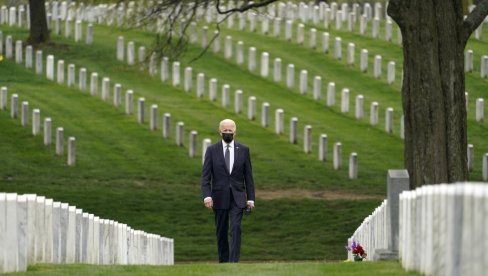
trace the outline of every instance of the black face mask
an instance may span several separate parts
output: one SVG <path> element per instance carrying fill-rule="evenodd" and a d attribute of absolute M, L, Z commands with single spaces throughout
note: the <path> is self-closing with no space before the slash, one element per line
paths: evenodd
<path fill-rule="evenodd" d="M 222 133 L 222 137 L 225 142 L 228 143 L 232 142 L 233 138 L 233 135 L 235 134 L 231 133 Z"/>

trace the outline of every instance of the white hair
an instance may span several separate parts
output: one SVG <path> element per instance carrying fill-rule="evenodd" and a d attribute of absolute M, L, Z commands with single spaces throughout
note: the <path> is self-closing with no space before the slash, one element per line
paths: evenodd
<path fill-rule="evenodd" d="M 236 131 L 237 127 L 236 128 L 236 124 L 233 120 L 229 119 L 226 119 L 222 120 L 219 124 L 219 132 L 222 129 L 224 124 L 230 124 L 234 127 L 232 127 L 234 132 Z"/>

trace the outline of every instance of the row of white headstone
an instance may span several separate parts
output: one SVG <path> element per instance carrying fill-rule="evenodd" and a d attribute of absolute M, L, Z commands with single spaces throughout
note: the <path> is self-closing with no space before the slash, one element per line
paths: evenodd
<path fill-rule="evenodd" d="M 36 108 L 32 110 L 32 132 L 33 136 L 37 136 L 43 134 L 43 142 L 45 146 L 50 146 L 52 143 L 52 119 L 48 117 L 44 118 L 43 131 L 41 131 L 41 113 L 40 109 Z M 19 113 L 19 94 L 12 94 L 10 104 L 10 114 L 12 119 L 21 118 L 21 127 L 26 127 L 29 123 L 29 101 L 22 101 Z M 71 136 L 72 137 L 68 137 L 67 152 L 67 164 L 73 167 L 76 163 L 76 138 Z M 64 131 L 63 127 L 58 127 L 56 130 L 56 138 L 55 142 L 56 154 L 63 157 L 64 151 Z M 0 87 L 0 111 L 8 110 L 8 91 L 7 87 Z"/>
<path fill-rule="evenodd" d="M 284 109 L 276 109 L 275 116 L 275 132 L 279 135 L 284 133 Z M 337 170 L 342 167 L 342 157 L 341 142 L 334 144 L 333 157 L 333 167 Z M 321 134 L 319 141 L 319 150 L 318 157 L 320 161 L 327 161 L 327 134 Z M 350 156 L 349 161 L 349 177 L 352 179 L 357 178 L 358 172 L 358 164 L 357 153 L 353 152 Z M 308 154 L 312 152 L 312 137 L 311 133 L 312 127 L 308 125 L 304 127 L 304 152 Z M 205 73 L 198 73 L 196 81 L 196 97 L 203 97 L 205 89 Z M 184 77 L 184 90 L 187 92 L 191 91 L 193 86 L 192 67 L 186 67 Z M 176 87 L 180 85 L 180 63 L 176 60 L 172 65 L 172 85 Z M 170 79 L 169 60 L 166 56 L 161 61 L 161 80 L 165 82 Z M 256 120 L 256 96 L 250 96 L 248 100 L 248 120 Z M 294 116 L 290 121 L 290 143 L 297 144 L 297 125 L 298 119 Z M 243 111 L 243 90 L 235 90 L 235 112 L 238 114 Z M 262 104 L 261 122 L 263 127 L 268 127 L 269 123 L 269 103 L 266 102 Z M 217 98 L 217 79 L 211 78 L 209 81 L 209 100 L 214 102 Z M 222 107 L 228 107 L 230 100 L 230 87 L 227 83 L 222 86 Z M 195 156 L 196 140 L 197 131 L 192 131 L 190 134 L 189 153 L 190 157 Z M 123 60 L 124 56 L 124 38 L 119 36 L 117 44 L 117 60 Z M 150 125 L 152 130 L 157 124 L 157 105 L 151 105 L 151 121 Z M 177 145 L 182 146 L 182 134 L 183 122 L 177 123 Z M 168 122 L 170 115 L 163 117 L 163 137 L 169 126 Z M 144 106 L 144 98 L 139 98 L 139 110 L 143 110 Z M 129 41 L 128 45 L 134 45 Z M 149 68 L 153 68 L 152 64 Z M 144 50 L 144 47 L 139 48 Z M 127 48 L 134 48 L 133 46 Z"/>
<path fill-rule="evenodd" d="M 261 53 L 261 66 L 260 75 L 263 77 L 269 77 L 269 55 L 266 51 Z M 302 95 L 307 93 L 308 88 L 308 70 L 300 70 L 300 78 L 299 91 Z M 279 83 L 282 79 L 281 74 L 282 71 L 281 66 L 282 62 L 281 58 L 275 58 L 273 65 L 273 80 Z M 315 100 L 321 100 L 322 78 L 319 76 L 315 76 L 313 84 L 313 96 Z M 355 117 L 361 120 L 364 116 L 364 109 L 363 105 L 364 99 L 363 95 L 356 96 L 355 113 Z M 389 107 L 385 113 L 385 131 L 389 133 L 393 133 L 393 108 Z M 293 88 L 295 81 L 295 68 L 293 64 L 288 64 L 286 78 L 286 83 L 288 88 Z M 349 112 L 349 89 L 344 88 L 341 93 L 341 112 L 345 113 Z M 331 106 L 335 105 L 335 82 L 329 82 L 327 89 L 327 106 Z M 370 121 L 371 125 L 378 125 L 378 120 L 379 105 L 376 101 L 371 103 Z M 256 70 L 256 51 L 255 47 L 250 47 L 248 56 L 249 62 L 248 68 L 251 72 Z M 244 63 L 243 44 L 241 40 L 237 44 L 236 62 L 240 64 Z M 232 58 L 232 38 L 227 36 L 224 54 L 227 59 Z M 392 83 L 395 78 L 395 66 L 394 62 L 390 62 L 388 69 L 388 78 Z M 375 74 L 378 79 L 381 75 L 381 56 L 375 58 Z M 363 49 L 362 64 L 366 64 L 365 68 L 367 68 L 367 50 Z M 185 71 L 185 85 L 191 81 L 191 70 L 189 70 L 188 75 Z M 118 49 L 117 53 L 123 53 L 122 43 L 123 39 L 119 37 Z M 403 124 L 401 121 L 400 137 L 404 138 L 403 131 Z M 160 71 L 163 73 L 168 72 L 168 69 Z M 210 95 L 216 95 L 211 89 Z M 179 72 L 175 73 L 179 76 Z M 210 84 L 210 89 L 213 87 Z M 163 69 L 168 67 L 166 65 Z"/>
<path fill-rule="evenodd" d="M 129 265 L 139 264 L 162 265 L 174 265 L 174 240 L 134 229 L 124 224 L 113 220 L 103 219 L 66 203 L 58 202 L 51 199 L 33 194 L 20 195 L 13 193 L 0 193 L 0 273 L 26 271 L 28 266 L 40 263 L 67 264 L 81 263 L 90 264 L 122 264 Z"/>
<path fill-rule="evenodd" d="M 339 60 L 343 59 L 342 40 L 340 37 L 336 37 L 334 41 L 333 58 Z M 345 59 L 348 65 L 354 65 L 356 61 L 355 54 L 356 45 L 353 43 L 348 43 L 346 57 Z M 381 55 L 375 55 L 374 62 L 374 67 L 373 74 L 376 79 L 380 79 L 382 75 L 382 59 Z M 360 54 L 360 70 L 364 73 L 368 71 L 368 49 L 361 49 Z M 387 83 L 392 85 L 395 81 L 396 74 L 395 71 L 395 61 L 389 61 L 387 68 Z M 233 46 L 231 36 L 226 36 L 224 40 L 224 54 L 227 59 L 231 59 Z M 236 62 L 241 65 L 244 61 L 244 45 L 242 41 L 238 41 L 236 47 Z M 253 72 L 256 67 L 256 48 L 250 47 L 248 56 L 249 70 Z M 330 49 L 330 35 L 327 31 L 322 33 L 322 43 L 321 52 L 328 53 Z M 266 56 L 262 56 L 261 61 L 261 75 L 266 77 L 269 73 L 268 66 L 269 55 L 266 51 Z M 221 39 L 218 31 L 214 31 L 213 44 L 212 46 L 213 52 L 220 52 Z M 311 29 L 309 39 L 309 47 L 313 49 L 317 48 L 317 33 L 316 29 Z M 208 46 L 208 26 L 203 26 L 201 36 L 201 44 L 204 49 Z M 193 22 L 190 26 L 190 42 L 195 43 L 197 39 L 196 28 L 196 23 Z M 297 44 L 304 44 L 303 28 L 303 24 L 299 24 L 299 30 L 297 38 Z"/>
<path fill-rule="evenodd" d="M 378 249 L 383 249 L 388 247 L 389 236 L 387 215 L 388 203 L 386 198 L 371 214 L 366 217 L 348 240 L 348 247 L 355 241 L 360 243 L 360 244 L 368 255 L 365 261 L 373 260 L 372 259 L 374 252 Z M 348 260 L 353 261 L 352 251 L 348 251 Z"/>
<path fill-rule="evenodd" d="M 400 196 L 400 219 L 399 256 L 403 267 L 407 270 L 413 270 L 428 275 L 485 275 L 488 268 L 488 232 L 486 228 L 488 220 L 488 183 L 458 183 L 456 184 L 447 184 L 423 186 L 415 190 L 403 192 Z"/>
<path fill-rule="evenodd" d="M 474 70 L 473 59 L 473 50 L 469 49 L 465 52 L 465 72 L 472 72 L 476 70 Z M 488 55 L 482 55 L 480 61 L 480 77 L 483 78 L 488 78 Z"/>
<path fill-rule="evenodd" d="M 113 89 L 113 105 L 117 108 L 123 104 L 125 104 L 125 111 L 127 115 L 131 115 L 134 110 L 134 92 L 131 90 L 127 90 L 125 96 L 125 103 L 123 103 L 121 95 L 122 91 L 122 84 L 116 83 Z M 65 71 L 64 60 L 58 60 L 56 74 L 54 68 L 55 61 L 53 55 L 48 55 L 46 59 L 46 77 L 50 80 L 55 81 L 55 76 L 58 84 L 65 84 Z M 150 116 L 149 128 L 153 131 L 157 129 L 158 123 L 158 105 L 152 104 L 150 110 Z M 75 165 L 76 156 L 75 153 L 75 137 L 69 137 L 68 142 L 68 165 Z M 141 97 L 137 102 L 137 119 L 139 123 L 145 124 L 145 99 Z M 82 91 L 87 91 L 87 68 L 79 68 L 78 88 Z M 102 83 L 101 99 L 107 102 L 110 98 L 110 78 L 104 76 Z M 70 87 L 76 86 L 76 66 L 73 64 L 69 64 L 67 74 L 67 80 L 66 84 Z M 179 121 L 176 125 L 176 146 L 183 146 L 184 142 L 184 123 Z M 192 157 L 196 156 L 196 151 L 197 131 L 190 131 L 189 146 L 189 156 Z M 63 128 L 58 128 L 56 134 L 56 151 L 58 155 L 63 155 Z M 90 94 L 95 97 L 98 93 L 98 73 L 92 72 L 90 80 Z M 169 138 L 169 118 L 172 116 L 168 113 L 164 113 L 162 120 L 163 138 Z M 38 50 L 36 53 L 36 70 L 37 74 L 42 74 L 44 68 L 43 64 L 42 51 Z M 45 118 L 45 145 L 48 140 L 50 145 L 51 118 Z M 26 68 L 32 68 L 32 46 L 26 46 Z M 12 116 L 15 117 L 18 111 L 18 95 L 12 95 Z M 17 63 L 22 63 L 22 44 L 18 40 L 20 47 L 16 47 L 16 57 Z M 28 102 L 22 102 L 22 124 L 24 127 L 24 119 L 28 106 Z M 2 88 L 2 99 L 7 97 L 7 90 Z M 33 129 L 38 129 L 37 119 L 33 119 Z M 33 111 L 33 116 L 40 115 L 37 109 Z M 5 99 L 5 107 L 7 104 Z M 2 102 L 0 106 L 4 105 Z"/>

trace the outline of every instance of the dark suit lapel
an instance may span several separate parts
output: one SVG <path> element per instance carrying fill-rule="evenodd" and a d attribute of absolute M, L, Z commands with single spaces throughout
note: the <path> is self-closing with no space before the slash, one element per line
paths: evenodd
<path fill-rule="evenodd" d="M 236 142 L 234 142 L 234 159 L 233 168 L 232 172 L 236 171 L 234 169 L 239 163 L 240 165 L 240 159 L 242 156 L 241 152 L 242 150 L 240 144 L 239 144 Z"/>

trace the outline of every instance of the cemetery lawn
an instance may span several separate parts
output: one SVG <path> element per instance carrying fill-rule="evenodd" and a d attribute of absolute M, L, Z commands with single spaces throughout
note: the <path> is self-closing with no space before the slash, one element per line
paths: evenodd
<path fill-rule="evenodd" d="M 82 265 L 40 265 L 30 266 L 27 273 L 17 273 L 14 275 L 120 275 L 216 275 L 233 275 L 237 276 L 242 275 L 347 275 L 365 275 L 365 270 L 378 275 L 420 275 L 412 272 L 405 272 L 398 262 L 378 262 L 346 263 L 340 262 L 334 263 L 314 262 L 292 263 L 278 263 L 260 263 L 220 264 L 205 264 L 201 263 L 187 264 L 179 264 L 167 267 L 161 266 L 104 266 Z"/>
<path fill-rule="evenodd" d="M 43 46 L 43 55 L 54 54 L 56 64 L 59 59 L 65 60 L 65 84 L 68 64 L 76 64 L 76 81 L 80 67 L 87 67 L 87 91 L 56 84 L 7 58 L 0 63 L 0 86 L 8 86 L 8 97 L 17 92 L 20 102 L 29 101 L 29 110 L 40 108 L 42 118 L 51 117 L 53 121 L 52 130 L 63 126 L 66 137 L 75 136 L 77 143 L 76 167 L 66 166 L 66 157 L 55 156 L 54 145 L 44 146 L 42 136 L 32 137 L 31 115 L 27 128 L 20 127 L 20 119 L 10 119 L 10 109 L 0 112 L 0 192 L 34 193 L 73 205 L 103 218 L 116 220 L 135 228 L 175 239 L 175 261 L 213 261 L 217 259 L 212 212 L 204 209 L 200 193 L 201 141 L 207 137 L 216 143 L 218 122 L 224 118 L 234 118 L 238 123 L 237 140 L 251 147 L 257 198 L 255 211 L 243 220 L 242 261 L 304 260 L 342 260 L 346 258 L 345 244 L 356 228 L 385 199 L 387 170 L 403 168 L 403 144 L 399 134 L 399 119 L 401 112 L 399 84 L 388 86 L 384 80 L 375 80 L 370 74 L 360 74 L 357 66 L 349 66 L 317 51 L 260 35 L 223 30 L 234 37 L 233 46 L 239 38 L 245 41 L 245 49 L 252 45 L 258 47 L 257 66 L 262 49 L 270 52 L 270 70 L 273 59 L 279 55 L 282 59 L 283 78 L 287 63 L 295 63 L 295 88 L 289 90 L 283 82 L 277 84 L 270 78 L 258 77 L 258 71 L 250 73 L 245 65 L 236 66 L 234 55 L 230 62 L 222 55 L 209 52 L 196 62 L 188 62 L 200 53 L 201 48 L 190 44 L 187 56 L 182 58 L 180 73 L 182 82 L 186 65 L 193 67 L 193 90 L 187 94 L 181 86 L 174 88 L 169 81 L 162 83 L 158 76 L 151 77 L 137 66 L 130 66 L 115 59 L 116 38 L 123 34 L 126 43 L 134 40 L 137 46 L 151 46 L 153 35 L 145 32 L 123 31 L 97 25 L 92 47 L 52 34 L 53 44 Z M 470 179 L 481 181 L 481 155 L 487 151 L 486 122 L 474 123 L 474 99 L 483 94 L 487 81 L 471 75 L 466 80 L 470 95 L 468 130 L 469 143 L 475 144 L 475 167 Z M 375 41 L 365 37 L 343 35 L 366 47 L 377 47 L 370 51 L 384 51 L 384 61 L 394 60 L 401 65 L 400 47 L 385 42 Z M 171 113 L 171 134 L 169 140 L 161 137 L 161 120 L 155 132 L 149 131 L 149 108 L 153 103 L 159 105 L 159 120 L 165 112 Z M 138 124 L 135 113 L 129 116 L 124 113 L 124 96 L 127 89 L 134 90 L 134 104 L 140 96 L 146 99 L 145 124 Z M 100 100 L 102 77 L 110 77 L 110 95 L 116 82 L 122 84 L 122 106 L 114 109 L 111 96 L 107 102 Z M 117 270 L 117 274 L 133 269 L 155 274 L 174 269 L 203 270 L 228 268 L 197 264 L 162 268 L 157 272 L 145 271 L 148 267 L 102 267 Z M 277 107 L 285 109 L 285 135 L 274 134 L 274 112 Z M 343 166 L 339 171 L 332 168 L 332 145 L 340 141 L 343 146 Z M 328 161 L 317 161 L 318 137 L 322 132 L 328 135 Z M 348 157 L 351 152 L 358 152 L 359 179 L 348 179 Z M 298 76 L 301 69 L 309 69 L 309 92 L 304 96 L 297 92 Z M 313 126 L 312 154 L 303 154 L 303 127 L 308 124 Z M 351 273 L 365 272 L 362 265 L 313 263 L 309 269 L 328 269 L 335 266 L 351 268 Z M 388 106 L 395 108 L 393 135 L 384 132 L 384 110 Z M 354 99 L 359 93 L 365 96 L 365 119 L 354 119 Z M 313 75 L 322 75 L 322 101 L 314 101 L 311 95 Z M 288 143 L 289 119 L 294 116 L 298 117 L 298 145 Z M 369 106 L 372 101 L 380 102 L 380 123 L 376 126 L 369 125 Z M 188 158 L 188 135 L 191 130 L 198 131 L 197 157 Z M 340 113 L 340 92 L 345 86 L 350 86 L 350 112 Z M 328 81 L 336 82 L 336 107 L 326 107 L 325 102 Z M 235 89 L 244 90 L 244 113 L 235 115 L 233 107 Z M 259 122 L 262 102 L 270 102 L 270 126 L 264 129 Z M 257 120 L 247 120 L 247 100 L 249 96 L 257 96 Z M 228 82 L 231 87 L 230 107 L 224 108 L 220 105 L 221 85 Z M 179 120 L 185 123 L 184 147 L 175 146 L 175 125 Z M 205 72 L 205 96 L 199 99 L 195 96 L 196 77 L 199 72 Z M 14 35 L 14 40 L 27 38 L 27 30 L 2 26 L 3 36 Z M 212 76 L 218 79 L 217 101 L 208 101 L 208 81 Z M 93 98 L 88 91 L 91 72 L 97 72 L 99 76 L 98 94 Z M 87 266 L 67 266 L 66 275 L 74 267 L 97 273 L 99 268 Z M 238 265 L 262 268 L 273 273 L 273 264 Z M 478 41 L 472 45 L 476 53 L 480 53 L 483 45 Z M 388 271 L 390 266 L 401 268 L 397 263 L 381 263 Z M 37 270 L 59 268 L 55 266 L 35 266 Z M 278 266 L 287 274 L 286 265 Z"/>

